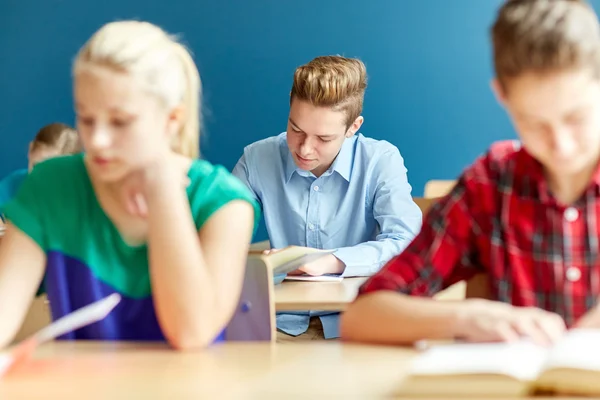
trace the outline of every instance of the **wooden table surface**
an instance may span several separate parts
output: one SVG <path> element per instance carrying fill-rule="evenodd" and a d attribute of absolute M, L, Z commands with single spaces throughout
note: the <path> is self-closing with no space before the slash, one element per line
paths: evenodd
<path fill-rule="evenodd" d="M 164 345 L 109 342 L 58 342 L 47 344 L 38 349 L 35 357 L 9 373 L 0 380 L 0 399 L 163 399 L 215 399 L 219 398 L 246 399 L 303 399 L 318 398 L 369 399 L 389 397 L 401 381 L 408 361 L 414 354 L 413 349 L 355 345 L 324 341 L 320 342 L 291 344 L 249 343 L 229 343 L 216 345 L 202 352 L 177 353 Z"/>
<path fill-rule="evenodd" d="M 335 311 L 343 311 L 349 303 L 354 300 L 360 286 L 365 282 L 367 278 L 347 278 L 339 282 L 313 282 L 291 281 L 284 281 L 280 284 L 275 286 L 274 290 L 276 311 L 291 311 L 312 310 Z"/>
<path fill-rule="evenodd" d="M 154 344 L 107 342 L 58 342 L 46 344 L 39 349 L 33 359 L 23 364 L 0 380 L 0 400 L 25 399 L 91 399 L 195 399 L 375 399 L 396 397 L 411 360 L 417 352 L 411 348 L 361 345 L 322 341 L 284 344 L 254 343 L 229 343 L 217 345 L 200 352 L 179 353 L 168 348 L 163 344 Z"/>
<path fill-rule="evenodd" d="M 336 311 L 344 311 L 349 304 L 354 300 L 360 286 L 365 282 L 367 278 L 347 278 L 340 282 L 316 282 L 284 281 L 280 284 L 275 286 L 274 293 L 276 311 L 292 311 L 313 310 Z M 465 282 L 460 282 L 435 295 L 436 298 L 442 300 L 457 300 L 464 299 L 466 284 Z"/>

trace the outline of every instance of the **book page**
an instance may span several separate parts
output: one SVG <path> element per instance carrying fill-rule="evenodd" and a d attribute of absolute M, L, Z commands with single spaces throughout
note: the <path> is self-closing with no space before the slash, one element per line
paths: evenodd
<path fill-rule="evenodd" d="M 410 375 L 444 375 L 497 374 L 510 376 L 523 381 L 533 381 L 538 375 L 546 359 L 548 350 L 529 341 L 524 341 L 512 343 L 462 343 L 434 346 L 418 356 L 412 365 L 410 371 Z"/>
<path fill-rule="evenodd" d="M 600 330 L 594 329 L 574 329 L 566 333 L 566 334 L 552 349 L 549 354 L 547 362 L 544 366 L 544 369 L 557 368 L 574 368 L 588 370 L 595 370 L 600 371 Z"/>
<path fill-rule="evenodd" d="M 286 263 L 298 258 L 309 254 L 318 253 L 322 253 L 327 254 L 331 252 L 331 251 L 317 249 L 297 246 L 290 246 L 290 247 L 282 249 L 276 252 L 272 253 L 267 256 L 274 266 L 278 266 Z"/>

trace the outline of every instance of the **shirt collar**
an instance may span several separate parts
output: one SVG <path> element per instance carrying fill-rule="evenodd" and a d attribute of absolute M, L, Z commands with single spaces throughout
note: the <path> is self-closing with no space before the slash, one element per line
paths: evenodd
<path fill-rule="evenodd" d="M 347 181 L 349 182 L 351 176 L 353 163 L 354 153 L 354 146 L 356 139 L 356 134 L 351 137 L 345 139 L 341 149 L 338 155 L 331 166 L 330 170 L 337 172 L 341 176 Z"/>

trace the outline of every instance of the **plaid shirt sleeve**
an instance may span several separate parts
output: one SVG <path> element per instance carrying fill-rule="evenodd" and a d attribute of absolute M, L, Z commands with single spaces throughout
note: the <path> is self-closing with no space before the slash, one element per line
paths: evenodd
<path fill-rule="evenodd" d="M 461 280 L 466 280 L 482 270 L 478 261 L 477 241 L 482 235 L 482 228 L 476 221 L 481 220 L 481 215 L 493 205 L 493 186 L 491 176 L 493 169 L 489 167 L 484 156 L 464 172 L 451 192 L 432 206 L 425 218 L 421 231 L 405 250 L 386 264 L 378 273 L 373 276 L 360 288 L 359 295 L 381 290 L 390 290 L 416 296 L 432 296 L 441 290 Z"/>

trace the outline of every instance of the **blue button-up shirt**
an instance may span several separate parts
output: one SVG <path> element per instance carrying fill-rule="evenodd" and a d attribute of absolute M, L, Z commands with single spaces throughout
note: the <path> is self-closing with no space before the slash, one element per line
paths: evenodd
<path fill-rule="evenodd" d="M 404 249 L 420 230 L 422 219 L 421 211 L 413 201 L 403 160 L 397 148 L 388 142 L 371 139 L 358 134 L 346 139 L 332 166 L 319 177 L 297 168 L 286 143 L 286 132 L 248 145 L 232 173 L 243 181 L 252 191 L 261 205 L 272 249 L 294 245 L 322 249 L 335 249 L 334 255 L 346 265 L 342 277 L 370 276 L 378 271 L 385 263 Z M 306 332 L 311 316 L 320 316 L 326 338 L 339 337 L 339 313 L 315 311 L 278 313 L 276 319 L 278 328 L 291 335 L 297 335 Z"/>

